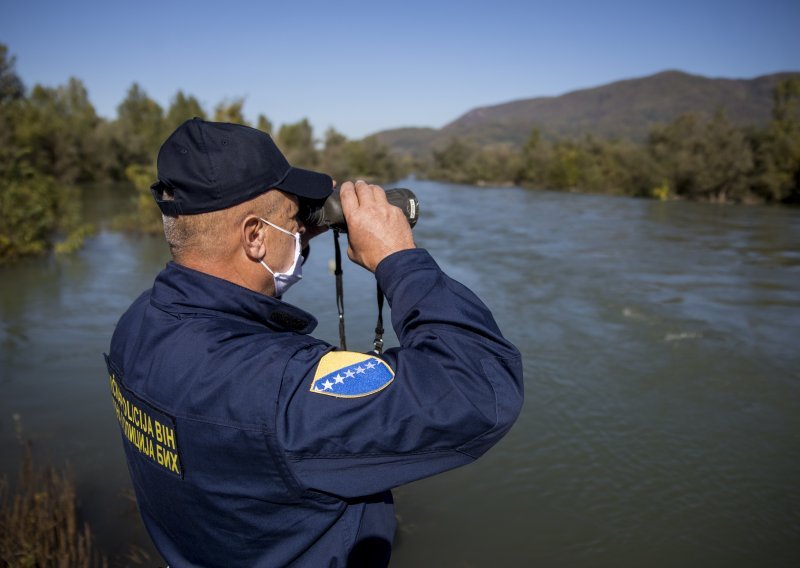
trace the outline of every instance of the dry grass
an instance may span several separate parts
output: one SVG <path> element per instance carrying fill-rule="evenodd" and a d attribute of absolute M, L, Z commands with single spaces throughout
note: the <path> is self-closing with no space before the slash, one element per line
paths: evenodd
<path fill-rule="evenodd" d="M 0 568 L 48 567 L 69 568 L 108 567 L 108 560 L 93 548 L 92 535 L 88 525 L 79 523 L 76 507 L 77 503 L 75 488 L 69 468 L 58 470 L 51 467 L 35 467 L 30 444 L 26 443 L 22 445 L 24 454 L 15 493 L 11 491 L 7 478 L 0 478 Z"/>

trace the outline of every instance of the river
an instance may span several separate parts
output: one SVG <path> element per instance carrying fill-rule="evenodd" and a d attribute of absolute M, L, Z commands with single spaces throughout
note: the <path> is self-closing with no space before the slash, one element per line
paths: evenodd
<path fill-rule="evenodd" d="M 471 288 L 489 305 L 505 334 L 524 355 L 526 400 L 522 415 L 508 437 L 475 464 L 400 488 L 395 493 L 400 525 L 391 567 L 580 566 L 800 566 L 800 209 L 655 201 L 507 188 L 477 188 L 409 179 L 398 183 L 416 190 L 423 212 L 414 233 L 418 245 L 429 249 L 447 273 Z M 99 544 L 119 566 L 132 562 L 131 545 L 148 566 L 160 563 L 130 501 L 130 486 L 102 359 L 117 318 L 163 266 L 169 257 L 161 238 L 129 236 L 107 230 L 107 219 L 126 205 L 129 196 L 118 188 L 87 190 L 83 206 L 101 229 L 76 255 L 29 260 L 0 270 L 0 472 L 13 478 L 19 465 L 18 430 L 52 463 L 69 462 L 77 485 L 81 514 L 90 522 Z M 285 298 L 318 316 L 317 336 L 338 343 L 333 277 L 327 266 L 334 253 L 328 235 L 316 239 L 303 279 Z M 349 348 L 369 350 L 376 311 L 372 276 L 349 262 L 344 269 Z"/>

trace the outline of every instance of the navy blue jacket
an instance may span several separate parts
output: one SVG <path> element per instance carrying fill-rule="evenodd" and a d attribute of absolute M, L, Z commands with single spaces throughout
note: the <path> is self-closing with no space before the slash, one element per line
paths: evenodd
<path fill-rule="evenodd" d="M 468 463 L 479 457 L 508 431 L 520 411 L 523 395 L 520 353 L 502 335 L 487 308 L 467 288 L 446 276 L 425 250 L 396 252 L 381 263 L 375 273 L 391 307 L 392 322 L 401 346 L 378 357 L 341 351 L 309 335 L 317 320 L 297 307 L 171 262 L 156 278 L 153 288 L 138 298 L 118 322 L 107 358 L 110 388 L 140 512 L 154 543 L 171 566 L 371 566 L 387 564 L 395 527 L 391 488 Z"/>

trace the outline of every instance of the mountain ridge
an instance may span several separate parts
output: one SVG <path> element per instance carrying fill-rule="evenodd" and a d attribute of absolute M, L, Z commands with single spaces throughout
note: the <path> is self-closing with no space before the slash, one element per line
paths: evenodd
<path fill-rule="evenodd" d="M 736 79 L 695 75 L 670 68 L 648 76 L 624 79 L 597 86 L 570 91 L 559 95 L 517 99 L 501 103 L 473 108 L 440 128 L 411 127 L 383 130 L 372 135 L 395 152 L 420 157 L 456 138 L 470 140 L 480 145 L 502 144 L 521 145 L 534 128 L 538 128 L 544 138 L 579 138 L 589 135 L 602 138 L 613 138 L 643 141 L 654 124 L 670 122 L 686 112 L 709 117 L 719 110 L 723 110 L 730 121 L 739 126 L 761 126 L 769 120 L 772 106 L 772 91 L 780 80 L 793 76 L 800 76 L 800 72 L 785 71 L 744 79 Z"/>

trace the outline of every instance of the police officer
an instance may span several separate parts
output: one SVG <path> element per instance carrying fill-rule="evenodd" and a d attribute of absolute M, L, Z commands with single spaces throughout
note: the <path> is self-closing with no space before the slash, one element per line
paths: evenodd
<path fill-rule="evenodd" d="M 387 296 L 400 346 L 380 356 L 342 351 L 310 335 L 317 322 L 310 314 L 279 299 L 298 279 L 311 234 L 298 215 L 303 200 L 324 200 L 332 191 L 331 177 L 290 166 L 268 135 L 245 126 L 191 120 L 181 125 L 162 146 L 158 158 L 158 181 L 151 189 L 163 215 L 166 236 L 173 259 L 119 320 L 107 358 L 110 390 L 142 519 L 156 546 L 171 566 L 382 566 L 388 563 L 395 526 L 391 488 L 474 461 L 506 433 L 519 413 L 523 397 L 520 353 L 502 335 L 488 310 L 472 292 L 444 274 L 427 251 L 415 247 L 408 223 L 400 210 L 388 203 L 382 188 L 361 182 L 342 184 L 341 200 L 349 231 L 349 258 L 373 273 Z"/>

